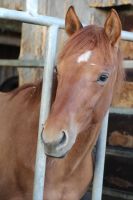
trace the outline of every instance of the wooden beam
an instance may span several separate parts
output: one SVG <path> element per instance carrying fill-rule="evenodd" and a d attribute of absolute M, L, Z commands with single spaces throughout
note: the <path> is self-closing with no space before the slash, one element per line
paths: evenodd
<path fill-rule="evenodd" d="M 19 10 L 24 10 L 25 8 L 25 2 L 27 1 L 21 0 L 0 0 L 0 7 L 12 9 Z"/>
<path fill-rule="evenodd" d="M 39 59 L 44 57 L 45 44 L 46 36 L 46 27 L 39 26 L 37 25 L 23 24 L 22 27 L 22 33 L 21 44 L 19 60 L 36 59 L 34 58 Z M 19 75 L 19 85 L 23 85 L 25 83 L 34 82 L 42 78 L 42 69 L 24 69 L 20 68 L 18 69 Z M 39 12 L 40 13 L 44 15 L 46 14 L 47 2 L 47 0 L 40 0 L 39 3 Z"/>
<path fill-rule="evenodd" d="M 101 7 L 99 8 L 106 7 L 118 6 L 125 5 L 133 5 L 133 1 L 131 0 L 118 0 L 120 1 L 112 0 L 99 0 L 101 1 L 97 0 L 88 0 L 90 8 L 91 7 Z"/>

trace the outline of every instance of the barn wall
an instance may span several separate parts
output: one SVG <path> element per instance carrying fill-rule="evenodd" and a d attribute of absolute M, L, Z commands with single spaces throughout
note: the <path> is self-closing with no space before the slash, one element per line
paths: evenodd
<path fill-rule="evenodd" d="M 88 1 L 90 6 L 93 7 L 101 7 L 99 8 L 104 7 L 119 6 L 122 5 L 132 5 L 133 3 L 133 1 L 131 0 L 90 0 Z"/>
<path fill-rule="evenodd" d="M 26 24 L 23 23 L 22 28 L 22 34 L 21 41 L 20 54 L 19 59 L 25 60 L 36 59 L 40 59 L 44 57 L 44 51 L 46 36 L 46 27 L 42 26 Z M 38 80 L 42 78 L 42 69 L 31 69 L 27 68 L 27 69 L 20 68 L 19 70 L 18 68 L 19 76 L 19 84 L 22 85 L 25 83 L 33 82 Z M 46 15 L 47 5 L 47 0 L 39 0 L 39 13 L 43 15 Z"/>
<path fill-rule="evenodd" d="M 24 10 L 25 8 L 25 0 L 12 0 L 14 1 L 10 0 L 0 0 L 0 7 L 11 9 L 20 10 Z"/>
<path fill-rule="evenodd" d="M 133 82 L 131 82 L 125 81 L 120 94 L 119 98 L 116 99 L 112 104 L 112 106 L 117 107 L 122 107 L 126 108 L 127 107 L 133 108 Z"/>

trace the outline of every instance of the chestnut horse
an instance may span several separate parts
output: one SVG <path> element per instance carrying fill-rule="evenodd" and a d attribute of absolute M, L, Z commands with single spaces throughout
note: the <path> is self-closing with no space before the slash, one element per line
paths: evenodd
<path fill-rule="evenodd" d="M 73 7 L 70 7 L 66 15 L 65 26 L 66 31 L 70 37 L 63 50 L 59 58 L 57 70 L 57 76 L 58 82 L 55 99 L 49 116 L 42 133 L 42 138 L 44 143 L 45 153 L 47 154 L 46 173 L 44 196 L 44 200 L 77 200 L 81 199 L 92 179 L 93 175 L 93 166 L 92 151 L 97 139 L 102 120 L 111 103 L 114 92 L 118 90 L 123 78 L 119 48 L 119 43 L 121 31 L 121 24 L 117 14 L 113 9 L 105 23 L 104 28 L 98 27 L 94 25 L 83 27 L 78 17 L 75 12 Z M 37 84 L 31 84 L 23 86 L 12 92 L 4 93 L 0 93 L 0 184 L 0 200 L 32 200 L 33 186 L 34 168 L 38 128 L 38 124 L 41 93 L 41 83 Z"/>

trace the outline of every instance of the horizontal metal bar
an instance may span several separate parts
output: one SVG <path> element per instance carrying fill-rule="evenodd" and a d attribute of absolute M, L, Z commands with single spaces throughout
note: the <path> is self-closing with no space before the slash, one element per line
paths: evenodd
<path fill-rule="evenodd" d="M 64 28 L 64 20 L 59 18 L 48 16 L 44 16 L 37 14 L 30 13 L 22 11 L 10 10 L 11 9 L 0 8 L 0 18 L 5 19 L 20 21 L 21 22 L 33 24 L 47 26 L 56 25 L 60 27 L 60 28 Z"/>
<path fill-rule="evenodd" d="M 122 39 L 125 40 L 133 41 L 133 33 L 131 32 L 126 31 L 122 31 L 121 36 Z"/>
<path fill-rule="evenodd" d="M 1 66 L 10 67 L 25 67 L 23 68 L 29 67 L 34 68 L 38 67 L 42 67 L 43 69 L 44 65 L 44 60 L 42 59 L 37 59 L 39 60 L 35 59 L 29 60 L 13 59 L 0 59 L 0 68 Z M 125 60 L 124 59 L 123 64 L 124 69 L 133 69 L 133 60 Z"/>
<path fill-rule="evenodd" d="M 35 14 L 31 13 L 33 14 L 27 12 L 21 11 L 12 10 L 3 8 L 0 8 L 0 18 L 5 19 L 14 20 L 23 22 L 33 24 L 48 26 L 50 26 L 54 24 L 60 26 L 58 27 L 63 28 L 65 27 L 65 23 L 64 19 L 62 19 L 55 17 L 48 16 L 44 16 L 34 13 Z M 121 39 L 126 40 L 133 41 L 133 33 L 126 31 L 122 31 L 121 38 Z"/>
<path fill-rule="evenodd" d="M 110 114 L 116 114 L 129 115 L 133 115 L 133 108 L 116 108 L 118 107 L 114 108 L 116 107 L 111 107 L 110 110 Z"/>
<path fill-rule="evenodd" d="M 133 60 L 123 60 L 123 65 L 124 69 L 133 69 Z"/>
<path fill-rule="evenodd" d="M 7 67 L 19 67 L 28 68 L 26 67 L 31 68 L 35 68 L 42 67 L 43 69 L 44 65 L 44 60 L 40 59 L 41 60 L 32 59 L 34 60 L 27 60 L 13 59 L 0 59 L 0 68 L 1 66 L 4 67 L 2 66 Z"/>
<path fill-rule="evenodd" d="M 133 200 L 133 193 L 126 192 L 121 190 L 112 189 L 105 187 L 103 189 L 103 194 L 108 196 L 115 197 L 125 200 Z"/>
<path fill-rule="evenodd" d="M 114 147 L 107 147 L 106 151 L 106 155 L 112 156 L 125 158 L 129 159 L 133 159 L 133 150 L 131 149 L 132 150 L 128 150 L 124 148 L 121 150 L 119 148 L 112 146 Z"/>

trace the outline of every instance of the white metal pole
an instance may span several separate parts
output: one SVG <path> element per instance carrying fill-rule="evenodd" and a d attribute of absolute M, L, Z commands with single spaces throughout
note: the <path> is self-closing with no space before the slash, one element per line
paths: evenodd
<path fill-rule="evenodd" d="M 36 13 L 32 14 L 28 12 L 12 10 L 3 8 L 0 8 L 0 18 L 2 19 L 6 19 L 20 21 L 24 23 L 28 23 L 33 24 L 47 26 L 56 25 L 60 27 L 60 28 L 64 28 L 65 24 L 64 20 L 59 18 L 48 16 L 46 16 L 40 15 Z"/>
<path fill-rule="evenodd" d="M 37 152 L 36 157 L 35 174 L 34 187 L 33 200 L 43 200 L 44 185 L 45 177 L 46 157 L 44 151 L 44 146 L 42 141 L 41 138 L 42 131 L 47 118 L 50 110 L 51 100 L 52 87 L 53 73 L 55 62 L 56 51 L 57 43 L 58 30 L 58 26 L 57 26 L 54 25 L 49 28 L 48 33 L 47 44 L 46 49 L 45 66 L 43 76 L 43 81 L 42 94 L 40 111 L 40 115 L 39 126 L 38 137 Z"/>
<path fill-rule="evenodd" d="M 109 111 L 108 111 L 105 116 L 103 121 L 99 137 L 97 144 L 96 151 L 96 156 L 95 167 L 93 183 L 92 194 L 92 200 L 101 200 L 102 198 L 103 179 L 104 169 L 105 156 L 106 148 L 106 141 L 107 135 L 108 121 Z"/>
<path fill-rule="evenodd" d="M 29 14 L 33 14 L 31 15 L 37 14 L 38 10 L 38 0 L 26 0 L 26 10 Z"/>

